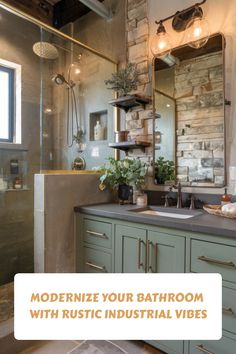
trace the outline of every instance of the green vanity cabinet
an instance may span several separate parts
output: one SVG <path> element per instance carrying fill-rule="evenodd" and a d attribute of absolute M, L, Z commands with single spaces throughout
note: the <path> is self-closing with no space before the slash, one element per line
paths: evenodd
<path fill-rule="evenodd" d="M 217 236 L 188 231 L 182 231 L 165 227 L 120 220 L 114 218 L 78 213 L 77 218 L 77 272 L 92 272 L 143 273 L 147 272 L 160 273 L 188 272 L 201 273 L 221 273 L 223 281 L 223 312 L 222 316 L 223 322 L 223 336 L 220 341 L 147 341 L 152 345 L 168 354 L 236 354 L 236 239 L 231 237 Z"/>
<path fill-rule="evenodd" d="M 166 234 L 160 231 L 153 231 L 128 224 L 130 226 L 118 224 L 115 227 L 115 272 L 125 273 L 152 272 L 154 273 L 159 272 L 165 273 L 178 272 L 185 272 L 185 238 Z"/>
<path fill-rule="evenodd" d="M 217 341 L 191 341 L 189 346 L 189 350 L 188 354 L 235 354 L 236 352 L 236 341 L 231 338 L 229 337 L 231 336 L 222 336 L 221 340 Z"/>
<path fill-rule="evenodd" d="M 220 341 L 198 341 L 200 342 L 190 341 L 189 354 L 203 353 L 226 354 L 236 354 L 236 272 L 236 243 L 234 239 L 222 238 L 215 237 L 202 239 L 202 236 L 197 238 L 193 233 L 190 238 L 189 244 L 190 262 L 190 272 L 201 273 L 221 273 L 223 282 L 222 291 L 222 324 L 223 336 Z"/>
<path fill-rule="evenodd" d="M 115 272 L 120 273 L 144 273 L 146 270 L 146 245 L 147 231 L 144 229 L 136 227 L 132 227 L 118 224 L 119 225 L 115 225 Z"/>
<path fill-rule="evenodd" d="M 84 263 L 83 271 L 87 273 L 107 273 L 105 272 L 111 273 L 112 271 L 112 257 L 111 253 L 107 252 L 107 251 L 94 248 L 90 246 L 84 246 L 83 251 L 83 265 Z"/>
<path fill-rule="evenodd" d="M 147 260 L 148 266 L 148 271 L 157 273 L 180 273 L 185 272 L 185 238 L 171 234 L 164 233 L 160 231 L 148 231 L 148 246 L 147 244 L 148 250 L 147 254 L 148 258 Z"/>
<path fill-rule="evenodd" d="M 77 271 L 80 272 L 109 273 L 113 272 L 113 252 L 114 248 L 113 243 L 113 223 L 108 219 L 93 216 L 93 217 L 87 215 L 79 214 L 77 218 L 77 264 Z"/>

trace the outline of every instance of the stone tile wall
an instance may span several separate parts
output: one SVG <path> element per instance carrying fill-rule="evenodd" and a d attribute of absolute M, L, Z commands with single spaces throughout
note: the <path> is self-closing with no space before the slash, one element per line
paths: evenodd
<path fill-rule="evenodd" d="M 127 40 L 127 62 L 135 63 L 139 72 L 139 85 L 134 93 L 137 93 L 146 96 L 151 96 L 151 78 L 149 70 L 150 67 L 148 54 L 149 42 L 149 28 L 147 8 L 147 0 L 127 0 L 127 20 L 126 24 Z M 152 142 L 152 105 L 151 103 L 143 107 L 134 108 L 134 109 L 126 114 L 126 129 L 130 131 L 131 138 L 143 141 L 148 141 Z M 143 150 L 135 150 L 129 153 L 130 156 L 138 156 L 145 160 L 151 159 L 152 155 L 152 147 Z"/>
<path fill-rule="evenodd" d="M 223 76 L 222 53 L 214 53 L 201 58 L 187 61 L 181 64 L 176 70 L 175 95 L 177 106 L 177 170 L 178 178 L 187 185 L 210 186 L 224 185 L 224 137 Z M 127 61 L 136 63 L 139 71 L 139 78 L 140 84 L 137 89 L 136 94 L 151 95 L 151 58 L 149 58 L 149 25 L 147 7 L 147 0 L 127 0 L 127 21 L 126 25 L 127 39 Z M 130 131 L 131 138 L 152 142 L 152 103 L 144 108 L 136 108 L 126 114 L 126 129 Z M 152 160 L 152 146 L 144 151 L 136 150 L 129 153 L 130 156 L 138 156 L 145 160 Z"/>
<path fill-rule="evenodd" d="M 182 62 L 176 67 L 175 74 L 175 93 L 177 112 L 177 169 L 178 179 L 185 183 L 208 186 L 224 184 L 224 109 L 223 102 L 224 98 L 223 87 L 223 59 L 222 52 L 217 52 Z"/>

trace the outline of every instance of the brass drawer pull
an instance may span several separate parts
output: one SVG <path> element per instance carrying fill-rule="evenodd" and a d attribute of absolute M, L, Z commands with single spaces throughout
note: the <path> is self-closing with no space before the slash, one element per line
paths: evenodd
<path fill-rule="evenodd" d="M 141 246 L 142 242 L 144 245 L 144 241 L 140 238 L 138 240 L 138 269 L 140 269 L 143 265 L 143 263 L 141 261 Z"/>
<path fill-rule="evenodd" d="M 196 349 L 200 351 L 201 352 L 205 353 L 206 354 L 214 354 L 214 353 L 204 348 L 203 345 L 199 345 L 195 347 L 197 348 Z"/>
<path fill-rule="evenodd" d="M 152 265 L 150 265 L 150 246 L 152 245 L 152 241 L 148 240 L 147 243 L 147 252 L 146 256 L 147 260 L 147 271 L 151 270 L 153 273 Z"/>
<path fill-rule="evenodd" d="M 86 262 L 85 264 L 90 267 L 95 269 L 100 270 L 104 272 L 106 272 L 105 266 L 104 265 L 100 266 L 97 265 L 90 262 Z"/>
<path fill-rule="evenodd" d="M 106 234 L 104 233 L 95 232 L 95 231 L 86 230 L 86 233 L 90 235 L 95 236 L 106 239 L 108 238 Z"/>
<path fill-rule="evenodd" d="M 155 247 L 155 270 L 153 270 L 152 264 L 150 266 L 150 246 L 154 246 L 152 242 L 153 241 L 148 240 L 147 245 L 147 264 L 148 270 L 147 268 L 148 272 L 150 270 L 153 272 L 157 273 L 157 259 L 158 249 L 158 245 L 156 242 Z M 152 259 L 151 262 L 152 263 Z"/>
<path fill-rule="evenodd" d="M 230 267 L 235 268 L 235 264 L 231 261 L 222 261 L 214 259 L 209 258 L 204 256 L 199 256 L 198 259 L 202 261 L 206 261 L 205 262 L 217 264 Z"/>
<path fill-rule="evenodd" d="M 158 243 L 156 243 L 155 246 L 155 270 L 156 274 L 158 270 L 157 266 L 158 260 Z"/>
<path fill-rule="evenodd" d="M 223 307 L 222 310 L 223 313 L 230 315 L 235 315 L 234 310 L 233 312 L 232 308 L 229 308 Z"/>

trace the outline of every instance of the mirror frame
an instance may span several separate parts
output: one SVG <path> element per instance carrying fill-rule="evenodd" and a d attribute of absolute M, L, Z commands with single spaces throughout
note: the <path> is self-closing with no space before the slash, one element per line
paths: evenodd
<path fill-rule="evenodd" d="M 223 135 L 224 141 L 224 184 L 220 186 L 221 185 L 204 186 L 193 185 L 191 184 L 185 186 L 183 182 L 183 187 L 190 188 L 224 188 L 227 184 L 227 166 L 226 143 L 226 111 L 225 107 L 226 103 L 225 90 L 226 76 L 225 72 L 226 68 L 225 66 L 226 62 L 225 63 L 225 58 L 226 38 L 222 32 L 217 32 L 210 35 L 209 39 L 217 36 L 221 36 L 222 40 L 223 75 L 223 107 L 224 117 L 223 121 L 224 125 L 224 131 Z M 153 181 L 156 186 L 163 187 L 167 186 L 167 184 L 159 184 L 155 183 L 155 165 L 154 167 L 155 159 L 155 112 L 156 114 L 155 105 L 156 80 L 155 75 L 155 60 L 161 57 L 161 55 L 153 56 L 152 63 L 152 101 L 153 125 Z M 175 133 L 175 157 L 174 161 L 175 165 L 175 175 L 177 170 L 177 138 Z M 189 45 L 186 42 L 185 44 L 171 48 L 171 54 L 174 50 L 183 48 Z M 176 109 L 175 112 L 175 127 L 177 126 L 177 122 Z"/>

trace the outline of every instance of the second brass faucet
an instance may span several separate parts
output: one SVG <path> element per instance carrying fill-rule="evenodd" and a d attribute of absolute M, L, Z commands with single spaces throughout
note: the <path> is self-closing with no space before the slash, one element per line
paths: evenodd
<path fill-rule="evenodd" d="M 176 189 L 177 189 L 177 206 L 175 207 L 180 208 L 184 207 L 183 206 L 182 201 L 182 187 L 180 182 L 178 182 L 177 185 L 172 185 L 170 188 L 171 191 L 173 189 L 171 188 Z"/>

